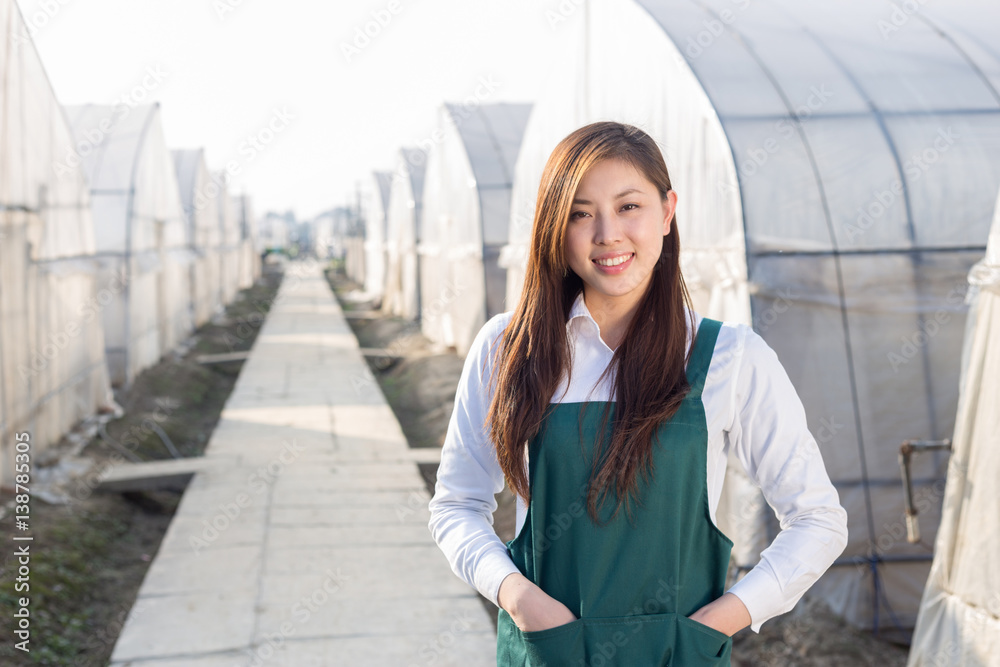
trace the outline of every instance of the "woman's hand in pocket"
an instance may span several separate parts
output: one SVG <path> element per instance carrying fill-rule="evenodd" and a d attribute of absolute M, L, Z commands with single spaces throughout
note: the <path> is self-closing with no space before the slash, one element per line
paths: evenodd
<path fill-rule="evenodd" d="M 688 618 L 729 636 L 750 625 L 752 620 L 748 611 L 740 599 L 732 593 L 726 593 L 721 597 L 691 614 Z"/>
<path fill-rule="evenodd" d="M 545 630 L 569 623 L 577 619 L 575 615 L 567 606 L 550 596 L 528 579 L 519 573 L 512 573 L 503 580 L 498 597 L 501 606 L 508 613 L 521 632 L 532 632 Z"/>

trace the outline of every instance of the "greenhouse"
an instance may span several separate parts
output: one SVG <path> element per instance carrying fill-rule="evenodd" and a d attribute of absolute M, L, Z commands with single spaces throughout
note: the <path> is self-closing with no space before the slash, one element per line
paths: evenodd
<path fill-rule="evenodd" d="M 832 4 L 769 0 L 752 3 L 668 1 L 594 0 L 584 12 L 578 50 L 568 55 L 532 112 L 515 173 L 509 243 L 502 255 L 508 270 L 508 308 L 519 298 L 535 197 L 544 163 L 555 144 L 576 127 L 601 119 L 625 120 L 650 132 L 662 147 L 679 199 L 677 211 L 683 267 L 697 310 L 707 316 L 751 324 L 777 353 L 805 404 L 809 423 L 851 521 L 847 551 L 811 591 L 856 626 L 912 630 L 930 565 L 949 455 L 941 451 L 915 456 L 912 469 L 914 494 L 921 506 L 922 540 L 907 541 L 899 453 L 904 440 L 947 440 L 954 429 L 966 312 L 966 274 L 984 252 L 1000 177 L 1000 61 L 993 46 L 1000 7 L 961 1 L 907 15 L 896 5 L 855 0 Z M 733 460 L 716 520 L 736 544 L 733 555 L 743 571 L 753 566 L 778 529 L 778 521 Z M 630 48 L 621 49 L 619 35 L 628 33 Z"/>
<path fill-rule="evenodd" d="M 427 156 L 424 150 L 417 148 L 401 148 L 393 177 L 387 213 L 387 260 L 386 281 L 382 307 L 385 312 L 414 321 L 420 314 L 419 265 L 417 251 L 421 236 L 423 188 Z"/>
<path fill-rule="evenodd" d="M 111 290 L 115 298 L 103 311 L 108 366 L 113 385 L 128 385 L 141 370 L 158 362 L 162 354 L 176 346 L 192 331 L 193 325 L 189 266 L 193 259 L 173 160 L 164 140 L 159 104 L 131 106 L 125 105 L 86 105 L 65 107 L 90 185 L 95 229 L 96 255 L 101 265 L 99 288 Z"/>
<path fill-rule="evenodd" d="M 362 215 L 364 223 L 364 248 L 365 252 L 364 271 L 364 291 L 374 299 L 380 300 L 384 292 L 386 269 L 387 216 L 392 179 L 391 172 L 376 171 L 372 174 L 371 181 L 364 190 L 364 197 L 362 201 Z"/>
<path fill-rule="evenodd" d="M 220 264 L 220 283 L 221 297 L 224 304 L 232 303 L 239 288 L 241 232 L 236 202 L 230 194 L 225 173 L 220 171 L 216 175 L 216 180 L 220 186 L 217 202 L 219 233 L 218 255 Z"/>
<path fill-rule="evenodd" d="M 242 290 L 251 287 L 261 274 L 261 260 L 258 245 L 257 224 L 254 216 L 251 196 L 244 194 L 232 196 L 232 204 L 236 218 L 236 224 L 238 231 L 237 276 L 236 281 L 237 289 Z"/>
<path fill-rule="evenodd" d="M 314 245 L 317 254 L 321 252 L 329 253 L 335 245 L 342 244 L 344 255 L 344 270 L 348 278 L 357 284 L 363 285 L 365 281 L 365 263 L 366 258 L 364 228 L 361 224 L 349 224 L 341 235 L 334 232 L 335 220 L 332 214 L 313 220 L 311 227 L 313 231 Z"/>
<path fill-rule="evenodd" d="M 27 29 L 14 0 L 0 1 L 0 46 L 4 92 L 0 99 L 0 485 L 13 488 L 16 433 L 29 432 L 32 456 L 39 456 L 82 420 L 114 407 L 104 350 L 105 336 L 101 314 L 113 295 L 105 289 L 99 289 L 90 193 L 74 147 L 73 137 L 31 39 L 21 39 Z"/>
<path fill-rule="evenodd" d="M 459 354 L 465 355 L 476 334 L 490 317 L 505 310 L 507 271 L 497 263 L 500 250 L 507 242 L 513 172 L 531 107 L 527 104 L 498 103 L 474 106 L 446 104 L 441 108 L 436 142 L 428 154 L 423 203 L 423 234 L 418 251 L 420 255 L 421 323 L 423 332 L 430 340 L 456 348 Z"/>
<path fill-rule="evenodd" d="M 935 556 L 924 593 L 910 656 L 909 667 L 932 667 L 940 663 L 940 655 L 966 667 L 988 667 L 1000 653 L 1000 576 L 995 559 L 1000 550 L 1000 536 L 996 519 L 1000 514 L 1000 497 L 996 492 L 996 480 L 1000 479 L 1000 305 L 1000 201 L 999 197 L 985 256 L 969 273 L 971 305 L 967 325 L 967 335 L 962 361 L 959 399 L 951 461 L 944 495 L 945 505 L 935 547 Z"/>
<path fill-rule="evenodd" d="M 221 261 L 218 254 L 220 234 L 217 206 L 218 185 L 212 179 L 205 160 L 203 149 L 173 150 L 173 155 L 181 198 L 188 226 L 188 234 L 196 256 L 190 267 L 195 328 L 205 324 L 222 305 L 220 281 Z"/>

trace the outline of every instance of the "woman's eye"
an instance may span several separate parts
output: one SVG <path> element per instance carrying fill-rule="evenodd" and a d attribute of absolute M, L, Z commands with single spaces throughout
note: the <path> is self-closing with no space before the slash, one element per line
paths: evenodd
<path fill-rule="evenodd" d="M 583 211 L 575 211 L 570 214 L 570 220 L 574 220 L 587 214 Z"/>
<path fill-rule="evenodd" d="M 638 205 L 630 203 L 623 206 L 623 210 L 632 210 L 632 208 L 638 208 Z"/>

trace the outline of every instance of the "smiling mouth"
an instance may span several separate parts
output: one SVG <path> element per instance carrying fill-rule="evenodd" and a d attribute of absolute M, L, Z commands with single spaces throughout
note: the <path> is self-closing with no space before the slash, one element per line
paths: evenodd
<path fill-rule="evenodd" d="M 596 259 L 592 261 L 600 266 L 611 267 L 622 264 L 631 259 L 634 255 L 634 253 L 627 254 L 605 259 Z"/>

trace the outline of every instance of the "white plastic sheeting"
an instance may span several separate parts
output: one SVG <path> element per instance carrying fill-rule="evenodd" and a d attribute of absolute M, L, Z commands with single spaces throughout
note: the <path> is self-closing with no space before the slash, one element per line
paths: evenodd
<path fill-rule="evenodd" d="M 366 256 L 364 244 L 364 237 L 357 233 L 352 233 L 342 238 L 342 242 L 344 247 L 345 263 L 345 272 L 348 278 L 360 285 L 364 285 L 365 273 L 365 262 Z"/>
<path fill-rule="evenodd" d="M 363 190 L 362 213 L 365 229 L 364 247 L 365 251 L 365 261 L 364 288 L 366 293 L 375 299 L 381 299 L 384 293 L 387 267 L 387 216 L 392 180 L 392 172 L 377 171 L 373 173 L 370 181 Z"/>
<path fill-rule="evenodd" d="M 159 104 L 132 106 L 121 104 L 71 106 L 65 108 L 91 188 L 97 256 L 101 261 L 100 288 L 110 290 L 115 299 L 103 311 L 108 366 L 114 385 L 127 385 L 142 370 L 158 362 L 161 355 L 184 339 L 193 328 L 189 264 L 193 260 L 173 161 L 164 141 Z"/>
<path fill-rule="evenodd" d="M 498 103 L 472 106 L 445 104 L 440 110 L 437 140 L 429 152 L 424 186 L 423 231 L 419 252 L 421 269 L 421 324 L 423 333 L 433 341 L 455 347 L 460 355 L 467 352 L 476 334 L 488 318 L 505 310 L 506 270 L 498 264 L 499 249 L 507 243 L 513 171 L 531 108 L 528 104 Z"/>
<path fill-rule="evenodd" d="M 419 266 L 417 248 L 421 238 L 423 188 L 427 156 L 424 150 L 417 148 L 401 148 L 397 167 L 394 171 L 387 214 L 387 266 L 385 290 L 382 307 L 385 312 L 414 321 L 420 313 Z"/>
<path fill-rule="evenodd" d="M 203 149 L 173 150 L 173 155 L 182 203 L 188 227 L 188 234 L 196 256 L 190 267 L 194 321 L 195 328 L 205 324 L 223 304 L 221 291 L 221 261 L 219 256 L 220 230 L 217 199 L 221 191 L 219 185 L 213 181 L 206 163 Z"/>
<path fill-rule="evenodd" d="M 257 225 L 252 206 L 252 198 L 248 195 L 243 194 L 231 197 L 238 232 L 236 284 L 238 290 L 246 289 L 252 286 L 261 273 L 261 258 L 256 249 L 257 241 Z"/>
<path fill-rule="evenodd" d="M 965 275 L 984 250 L 1000 174 L 1000 70 L 991 32 L 1000 22 L 998 5 L 961 0 L 914 14 L 888 3 L 853 0 L 833 4 L 762 0 L 751 3 L 722 0 L 592 0 L 583 11 L 589 31 L 566 66 L 561 66 L 532 113 L 515 176 L 509 245 L 502 256 L 509 269 L 508 306 L 520 295 L 524 254 L 541 170 L 554 145 L 574 128 L 602 118 L 630 122 L 646 129 L 661 143 L 679 197 L 678 212 L 685 276 L 690 282 L 697 309 L 709 316 L 752 324 L 781 358 L 805 405 L 810 425 L 851 520 L 846 553 L 812 590 L 855 625 L 912 628 L 929 567 L 947 455 L 921 456 L 914 470 L 916 499 L 923 505 L 924 542 L 907 544 L 897 452 L 903 439 L 944 439 L 952 434 L 965 316 Z M 717 520 L 734 540 L 737 565 L 749 569 L 779 527 L 758 492 L 731 466 Z"/>
<path fill-rule="evenodd" d="M 1000 475 L 1000 201 L 999 197 L 986 255 L 969 273 L 971 304 L 965 350 L 962 361 L 961 385 L 952 454 L 944 497 L 944 508 L 935 546 L 935 556 L 924 592 L 908 663 L 909 667 L 933 667 L 944 664 L 971 667 L 988 667 L 1000 664 L 1000 572 L 995 559 L 1000 550 L 1000 497 L 995 488 Z"/>
<path fill-rule="evenodd" d="M 114 407 L 104 354 L 104 335 L 97 283 L 94 232 L 87 182 L 76 168 L 72 137 L 62 109 L 57 102 L 21 14 L 13 0 L 0 0 L 0 162 L 0 486 L 13 487 L 16 433 L 28 432 L 34 457 L 58 441 L 74 425 L 104 407 Z"/>
<path fill-rule="evenodd" d="M 229 192 L 228 186 L 223 178 L 223 171 L 215 176 L 220 185 L 220 193 L 218 197 L 218 205 L 220 244 L 218 248 L 218 252 L 220 263 L 220 288 L 222 301 L 227 304 L 232 302 L 239 288 L 240 254 L 241 233 L 236 202 Z"/>
<path fill-rule="evenodd" d="M 314 251 L 319 254 L 322 248 L 324 253 L 329 253 L 331 257 L 333 249 L 342 244 L 344 251 L 344 266 L 347 277 L 357 284 L 364 286 L 366 269 L 365 226 L 357 220 L 356 214 L 342 220 L 334 216 L 335 212 L 331 211 L 329 215 L 314 222 L 312 226 Z M 342 222 L 343 229 L 338 231 L 336 222 Z M 337 212 L 345 212 L 348 210 L 339 208 Z"/>

